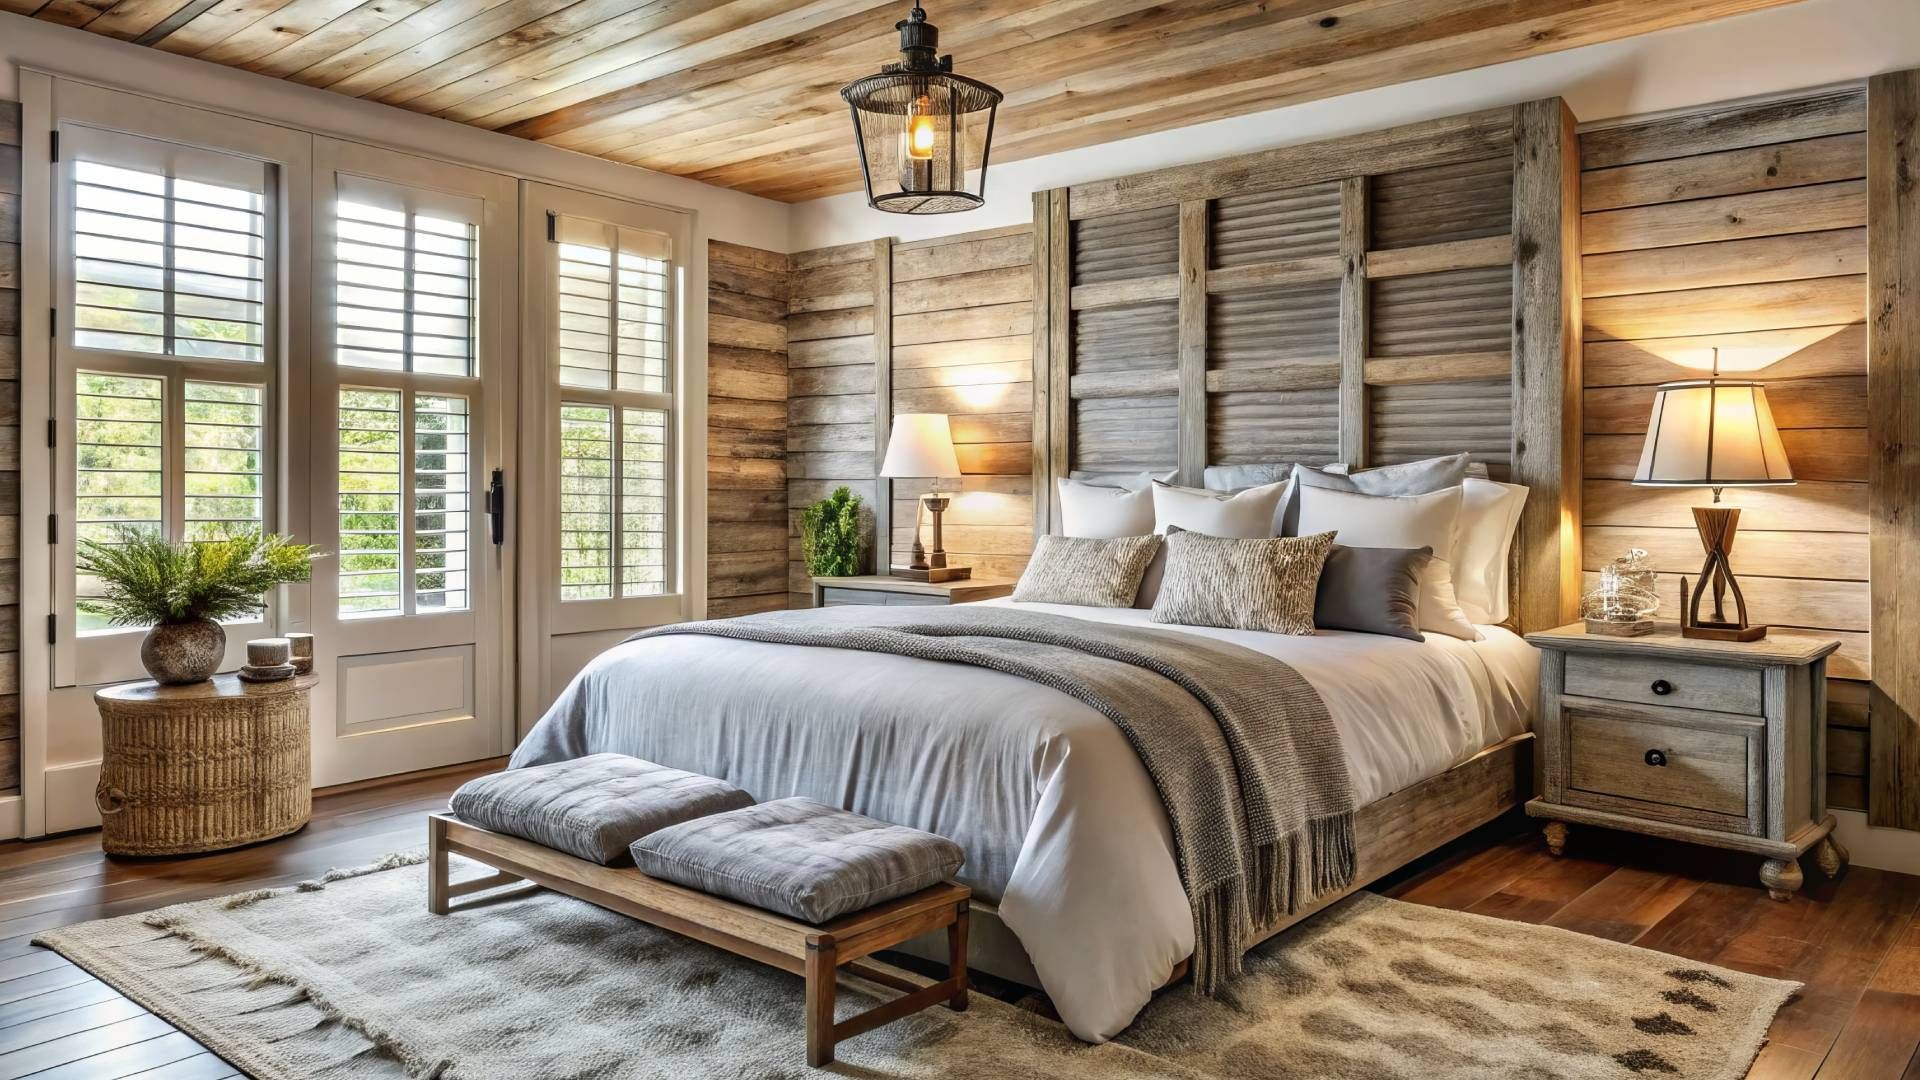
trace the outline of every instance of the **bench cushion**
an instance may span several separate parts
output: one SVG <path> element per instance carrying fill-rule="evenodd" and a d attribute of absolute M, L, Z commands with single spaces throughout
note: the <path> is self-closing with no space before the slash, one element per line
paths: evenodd
<path fill-rule="evenodd" d="M 646 874 L 816 924 L 936 885 L 957 871 L 965 859 L 958 845 L 944 837 L 879 821 L 803 798 L 788 798 L 690 821 L 643 836 L 631 846 L 635 864 Z"/>
<path fill-rule="evenodd" d="M 724 781 L 618 754 L 606 753 L 498 773 L 471 780 L 453 794 L 449 808 L 462 819 L 487 830 L 512 835 L 604 865 L 625 861 L 632 842 L 657 830 L 693 819 L 750 805 L 753 800 L 746 792 Z"/>

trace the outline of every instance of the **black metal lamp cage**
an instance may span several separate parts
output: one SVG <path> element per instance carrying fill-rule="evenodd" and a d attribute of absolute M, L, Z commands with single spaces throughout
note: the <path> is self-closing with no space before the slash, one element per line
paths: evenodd
<path fill-rule="evenodd" d="M 938 32 L 917 5 L 896 27 L 901 35 L 901 60 L 842 88 L 841 95 L 850 105 L 870 206 L 883 211 L 913 214 L 940 214 L 973 209 L 982 205 L 994 120 L 1003 93 L 987 84 L 952 73 L 952 56 L 937 56 Z M 967 181 L 970 166 L 978 166 L 978 180 L 970 191 Z"/>

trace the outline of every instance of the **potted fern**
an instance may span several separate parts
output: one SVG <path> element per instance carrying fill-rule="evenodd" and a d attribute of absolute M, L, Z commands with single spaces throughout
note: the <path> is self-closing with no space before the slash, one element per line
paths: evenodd
<path fill-rule="evenodd" d="M 822 577 L 854 576 L 860 573 L 863 538 L 861 515 L 862 500 L 845 486 L 840 486 L 827 498 L 805 508 L 802 517 L 803 552 L 810 574 Z"/>
<path fill-rule="evenodd" d="M 121 527 L 111 540 L 82 539 L 75 560 L 80 575 L 98 580 L 100 594 L 80 600 L 78 606 L 117 625 L 150 627 L 140 649 L 142 664 L 156 683 L 182 685 L 204 681 L 217 670 L 225 651 L 226 633 L 218 620 L 258 614 L 264 607 L 263 595 L 281 584 L 308 581 L 314 550 L 278 535 L 252 532 L 205 542 L 172 543 L 149 530 Z"/>

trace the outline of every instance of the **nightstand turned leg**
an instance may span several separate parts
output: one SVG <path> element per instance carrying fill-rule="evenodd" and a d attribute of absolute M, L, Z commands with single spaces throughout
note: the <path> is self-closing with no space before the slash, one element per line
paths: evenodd
<path fill-rule="evenodd" d="M 1550 821 L 1544 827 L 1544 834 L 1550 854 L 1556 857 L 1563 856 L 1570 830 L 1566 823 L 1558 821 Z"/>
<path fill-rule="evenodd" d="M 1823 875 L 1829 878 L 1837 877 L 1850 861 L 1850 856 L 1846 849 L 1829 834 L 1821 840 L 1813 850 L 1817 866 Z"/>
<path fill-rule="evenodd" d="M 1773 900 L 1784 902 L 1790 900 L 1794 894 L 1800 890 L 1805 879 L 1797 860 L 1767 860 L 1761 866 L 1759 876 Z"/>

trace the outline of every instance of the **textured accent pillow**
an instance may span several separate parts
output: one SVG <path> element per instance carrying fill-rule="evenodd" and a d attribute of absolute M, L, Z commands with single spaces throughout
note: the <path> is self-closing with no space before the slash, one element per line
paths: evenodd
<path fill-rule="evenodd" d="M 1333 544 L 1320 575 L 1314 617 L 1317 628 L 1337 629 L 1423 640 L 1418 624 L 1421 575 L 1432 558 L 1431 548 L 1407 549 L 1351 547 Z"/>
<path fill-rule="evenodd" d="M 1529 493 L 1528 487 L 1469 477 L 1464 482 L 1461 514 L 1452 566 L 1457 596 L 1462 611 L 1476 624 L 1497 624 L 1509 615 L 1509 566 L 1514 536 Z"/>
<path fill-rule="evenodd" d="M 1295 538 L 1238 539 L 1208 536 L 1174 527 L 1167 534 L 1168 555 L 1165 578 L 1152 611 L 1153 622 L 1257 630 L 1294 635 L 1313 635 L 1316 591 L 1322 567 L 1335 536 L 1331 533 Z"/>
<path fill-rule="evenodd" d="M 624 860 L 632 842 L 660 828 L 749 805 L 754 801 L 746 792 L 722 780 L 667 767 L 621 754 L 602 753 L 565 761 L 489 774 L 468 782 L 451 795 L 450 810 L 462 819 L 487 830 L 515 836 L 607 866 Z"/>
<path fill-rule="evenodd" d="M 933 886 L 956 872 L 965 860 L 961 847 L 944 837 L 879 821 L 803 798 L 787 798 L 697 820 L 645 836 L 631 846 L 635 863 L 643 873 L 816 924 Z"/>
<path fill-rule="evenodd" d="M 1063 532 L 1070 537 L 1110 538 L 1146 535 L 1154 531 L 1154 514 L 1150 479 L 1137 489 L 1099 485 L 1062 477 L 1057 482 Z"/>
<path fill-rule="evenodd" d="M 1430 548 L 1434 556 L 1422 572 L 1419 629 L 1477 641 L 1481 636 L 1459 607 L 1452 582 L 1451 559 L 1454 549 L 1462 495 L 1460 486 L 1421 495 L 1379 496 L 1308 486 L 1299 489 L 1300 529 L 1304 532 L 1335 531 L 1341 542 L 1354 547 Z"/>
<path fill-rule="evenodd" d="M 1152 534 L 1107 539 L 1102 538 L 1050 535 L 1041 536 L 1011 598 L 1019 602 L 1050 603 L 1100 607 L 1131 607 L 1146 569 L 1163 540 Z"/>

